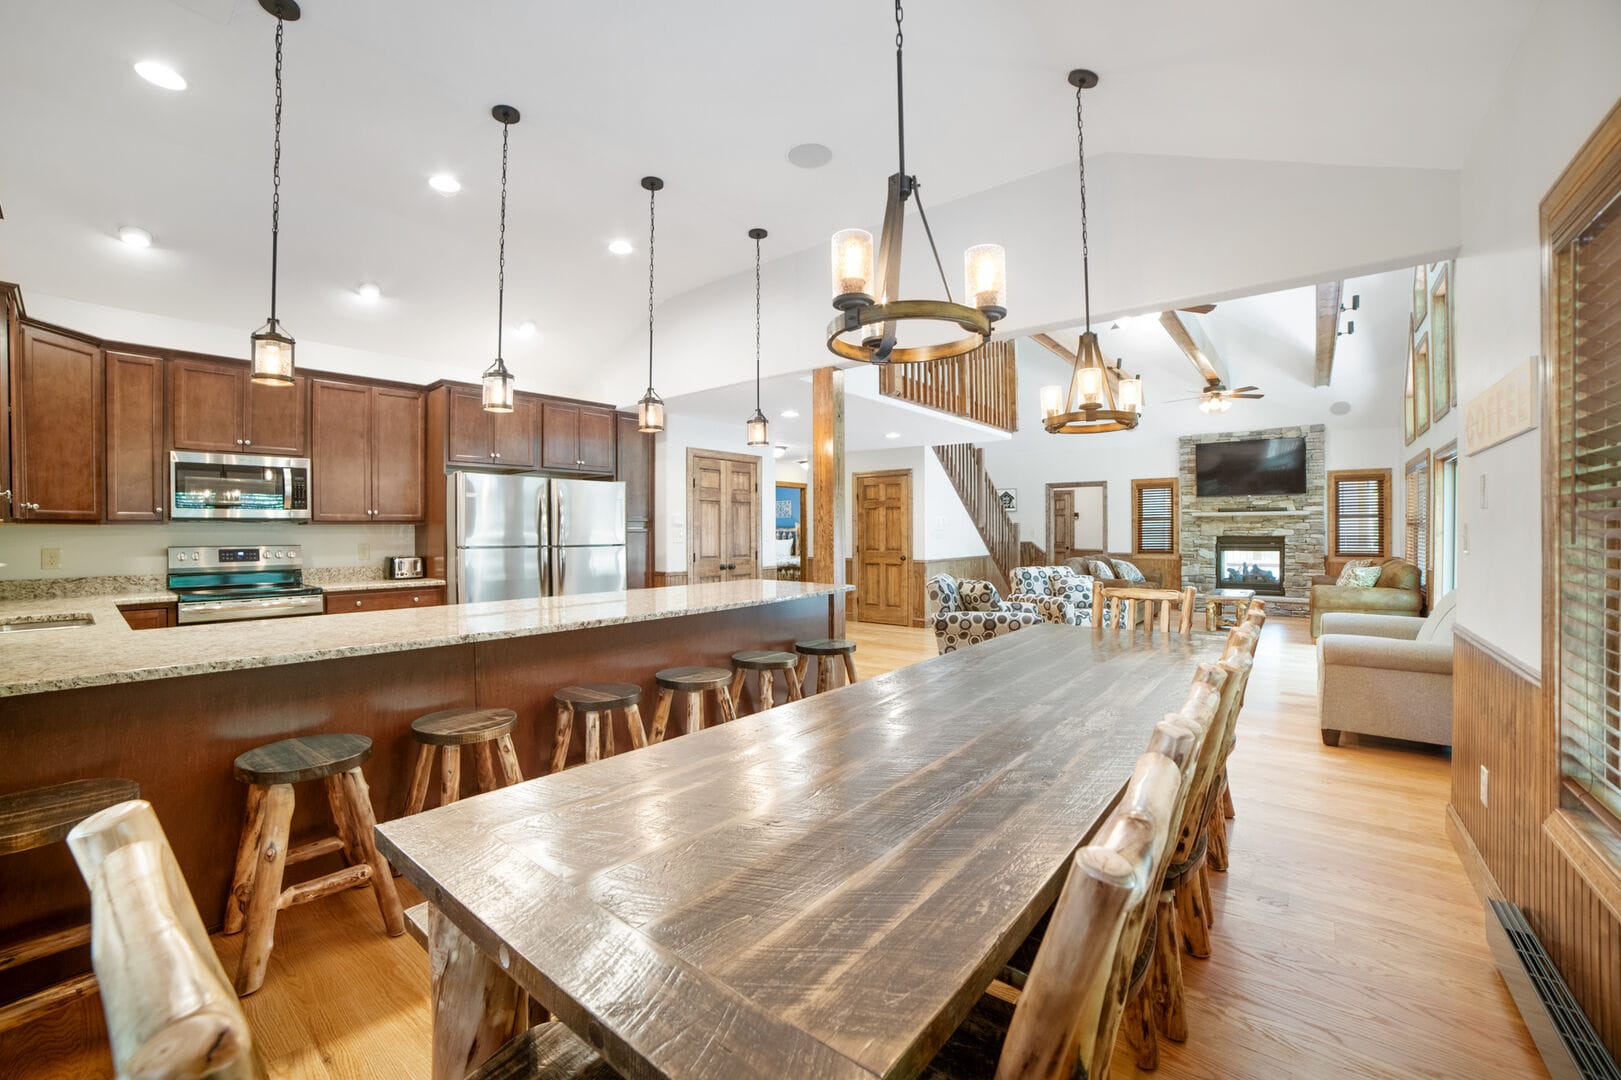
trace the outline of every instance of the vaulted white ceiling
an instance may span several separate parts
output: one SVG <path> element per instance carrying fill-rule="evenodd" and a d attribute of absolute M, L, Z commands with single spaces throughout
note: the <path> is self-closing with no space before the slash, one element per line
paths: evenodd
<path fill-rule="evenodd" d="M 573 382 L 646 317 L 646 198 L 637 180 L 651 171 L 667 179 L 659 210 L 659 284 L 665 300 L 736 273 L 749 262 L 747 226 L 770 227 L 768 257 L 822 244 L 835 227 L 875 220 L 894 160 L 892 14 L 883 2 L 716 0 L 555 5 L 509 0 L 433 5 L 422 0 L 304 0 L 304 18 L 287 29 L 282 317 L 299 338 L 398 356 L 438 375 L 470 377 L 494 354 L 495 213 L 501 131 L 487 110 L 502 101 L 524 111 L 513 137 L 507 321 L 535 320 L 542 337 L 507 347 L 522 386 L 550 389 L 563 371 Z M 907 11 L 908 158 L 932 207 L 1073 161 L 1073 100 L 1063 79 L 1069 67 L 1091 65 L 1105 77 L 1087 114 L 1090 152 L 1456 170 L 1537 0 L 1373 0 L 1355 5 L 1247 0 L 1130 4 L 1044 0 L 994 4 L 936 0 Z M 253 0 L 7 0 L 0 48 L 0 277 L 63 298 L 252 330 L 267 312 L 272 21 Z M 191 84 L 176 94 L 140 81 L 130 65 L 151 57 L 171 63 Z M 833 163 L 812 172 L 788 164 L 786 150 L 808 140 L 831 147 Z M 133 252 L 112 238 L 126 222 L 150 229 L 156 246 Z M 425 186 L 435 171 L 455 172 L 465 188 L 448 200 Z M 384 301 L 367 308 L 351 292 L 363 280 L 380 284 Z M 623 235 L 637 246 L 628 259 L 607 254 L 607 241 Z"/>

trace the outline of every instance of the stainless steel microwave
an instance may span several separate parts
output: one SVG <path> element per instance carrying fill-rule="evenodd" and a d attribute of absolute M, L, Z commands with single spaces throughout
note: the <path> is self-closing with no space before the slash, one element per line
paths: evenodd
<path fill-rule="evenodd" d="M 172 451 L 170 455 L 170 518 L 177 520 L 310 520 L 309 459 L 242 454 L 227 454 Z"/>

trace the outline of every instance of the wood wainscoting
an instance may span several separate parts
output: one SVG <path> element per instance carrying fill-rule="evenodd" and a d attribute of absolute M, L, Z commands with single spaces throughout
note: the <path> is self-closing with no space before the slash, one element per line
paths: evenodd
<path fill-rule="evenodd" d="M 1539 676 L 1461 627 L 1454 637 L 1454 724 L 1449 817 L 1459 854 L 1479 890 L 1519 905 L 1612 1056 L 1621 1057 L 1621 921 L 1601 900 L 1549 836 L 1544 825 L 1559 806 L 1558 782 L 1550 763 L 1556 760 L 1555 732 L 1548 724 Z M 1481 767 L 1488 771 L 1487 804 L 1480 800 Z"/>

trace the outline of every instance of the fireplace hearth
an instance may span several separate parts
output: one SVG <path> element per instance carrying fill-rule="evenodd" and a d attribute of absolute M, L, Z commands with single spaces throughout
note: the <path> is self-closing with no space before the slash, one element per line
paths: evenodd
<path fill-rule="evenodd" d="M 1258 595 L 1285 596 L 1285 536 L 1218 536 L 1216 543 L 1216 577 L 1218 587 L 1253 589 Z"/>

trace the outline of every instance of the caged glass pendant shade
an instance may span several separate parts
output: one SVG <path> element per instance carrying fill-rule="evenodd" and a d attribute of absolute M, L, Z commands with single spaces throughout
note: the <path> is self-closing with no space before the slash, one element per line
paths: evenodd
<path fill-rule="evenodd" d="M 250 376 L 252 381 L 259 384 L 283 386 L 294 384 L 294 359 L 295 343 L 293 338 L 285 333 L 277 321 L 272 319 L 251 336 L 251 359 Z"/>
<path fill-rule="evenodd" d="M 770 445 L 768 420 L 758 408 L 753 416 L 747 421 L 747 446 L 765 446 Z"/>
<path fill-rule="evenodd" d="M 969 305 L 978 308 L 998 320 L 1006 315 L 1006 258 L 1004 248 L 999 244 L 987 243 L 971 246 L 965 253 L 965 296 Z"/>
<path fill-rule="evenodd" d="M 482 374 L 482 407 L 486 412 L 509 413 L 514 410 L 514 378 L 502 359 L 498 357 Z"/>
<path fill-rule="evenodd" d="M 637 402 L 638 431 L 642 433 L 657 433 L 663 431 L 665 426 L 665 404 L 650 385 L 643 397 Z"/>
<path fill-rule="evenodd" d="M 873 273 L 873 236 L 865 229 L 851 228 L 836 232 L 832 238 L 832 263 L 833 305 L 840 309 L 872 303 Z"/>

